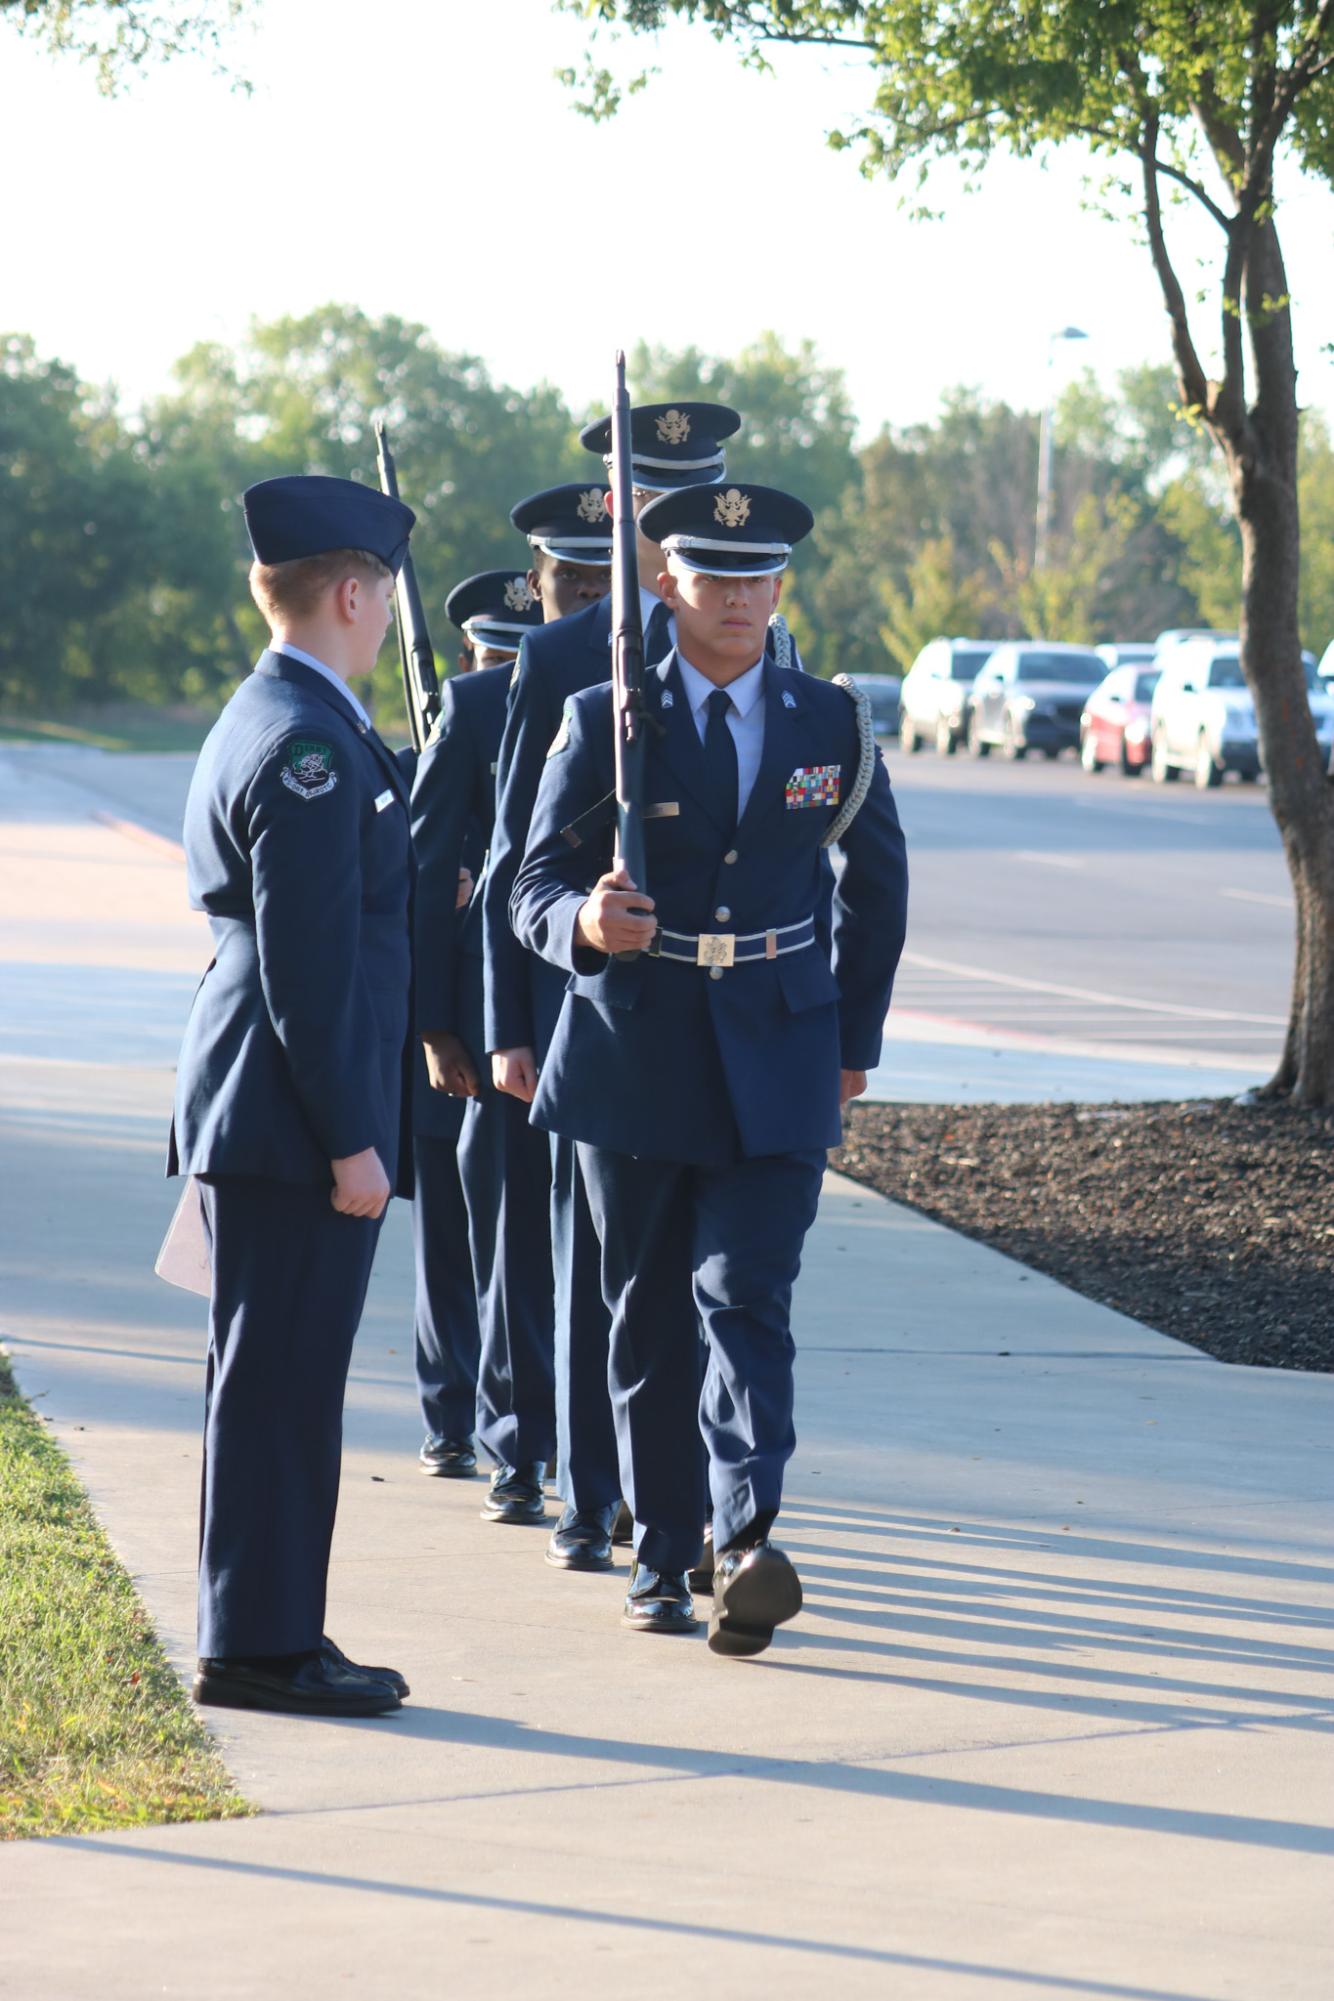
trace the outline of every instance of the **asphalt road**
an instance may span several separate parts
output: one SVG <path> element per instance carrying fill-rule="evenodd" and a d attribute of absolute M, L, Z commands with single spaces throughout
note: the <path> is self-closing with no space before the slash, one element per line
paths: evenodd
<path fill-rule="evenodd" d="M 1228 785 L 1207 795 L 1186 784 L 1159 786 L 1107 772 L 1090 778 L 1071 757 L 1022 763 L 904 754 L 893 744 L 886 756 L 909 841 L 913 885 L 909 945 L 896 994 L 896 1012 L 1152 1059 L 1168 1053 L 1253 1068 L 1259 1077 L 1280 1053 L 1292 967 L 1292 902 L 1281 846 L 1263 786 Z"/>
<path fill-rule="evenodd" d="M 1078 1098 L 1177 1096 L 1243 1089 L 1269 1074 L 1281 1047 L 1292 961 L 1291 897 L 1280 845 L 1263 786 L 1227 785 L 1206 795 L 1183 783 L 1161 788 L 1111 772 L 1089 778 L 1072 758 L 1015 764 L 902 753 L 894 743 L 885 752 L 909 841 L 912 890 L 908 947 L 897 986 L 885 1061 L 872 1093 L 885 1098 Z M 115 756 L 71 747 L 0 750 L 0 786 L 28 773 L 72 787 L 84 808 L 177 839 L 192 760 L 181 756 Z"/>

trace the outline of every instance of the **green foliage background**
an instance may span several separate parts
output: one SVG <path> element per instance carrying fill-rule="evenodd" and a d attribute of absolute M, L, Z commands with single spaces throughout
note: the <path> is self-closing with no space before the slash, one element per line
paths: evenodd
<path fill-rule="evenodd" d="M 0 695 L 9 716 L 66 711 L 113 700 L 214 709 L 250 667 L 263 639 L 245 584 L 248 554 L 238 496 L 250 481 L 297 467 L 375 481 L 372 418 L 388 417 L 405 493 L 421 517 L 414 544 L 438 651 L 447 665 L 454 654 L 442 607 L 447 591 L 468 573 L 525 559 L 507 511 L 525 492 L 591 471 L 575 433 L 585 417 L 548 384 L 520 390 L 494 381 L 478 357 L 442 351 L 422 326 L 336 305 L 256 326 L 240 350 L 202 343 L 180 359 L 170 390 L 142 411 L 129 412 L 18 334 L 0 341 Z M 736 405 L 746 422 L 728 457 L 733 473 L 793 488 L 815 507 L 817 532 L 798 552 L 784 599 L 809 665 L 821 672 L 900 669 L 940 630 L 998 637 L 1031 631 L 1079 641 L 1148 636 L 1176 624 L 1236 624 L 1240 553 L 1222 482 L 1204 432 L 1179 418 L 1169 369 L 1131 370 L 1109 396 L 1086 375 L 1067 389 L 1056 414 L 1052 561 L 1032 573 L 1038 418 L 962 388 L 947 396 L 933 422 L 888 427 L 858 448 L 855 416 L 842 375 L 805 344 L 789 351 L 769 332 L 733 358 L 640 345 L 630 365 L 637 397 L 713 396 Z M 1303 641 L 1321 650 L 1334 632 L 1334 445 L 1320 418 L 1306 416 L 1302 448 Z M 388 647 L 376 679 L 384 716 L 396 716 L 396 662 Z"/>

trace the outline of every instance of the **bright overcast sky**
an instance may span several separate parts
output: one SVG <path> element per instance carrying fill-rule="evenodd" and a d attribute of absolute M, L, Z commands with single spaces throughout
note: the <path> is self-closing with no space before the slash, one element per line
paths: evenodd
<path fill-rule="evenodd" d="M 1048 333 L 1073 322 L 1093 338 L 1057 351 L 1057 379 L 1085 364 L 1109 381 L 1122 366 L 1167 359 L 1166 324 L 1146 257 L 1131 226 L 1102 222 L 1081 209 L 1082 161 L 997 164 L 973 194 L 943 171 L 929 189 L 942 221 L 911 222 L 886 183 L 867 183 L 822 137 L 865 102 L 865 70 L 809 51 L 782 52 L 776 79 L 753 76 L 702 31 L 674 28 L 655 49 L 662 74 L 608 126 L 580 119 L 553 71 L 581 57 L 582 24 L 530 0 L 256 0 L 255 27 L 236 36 L 231 59 L 257 86 L 248 100 L 188 60 L 149 75 L 116 101 L 100 100 L 88 70 L 50 58 L 0 26 L 0 148 L 6 227 L 3 323 L 134 402 L 166 385 L 172 361 L 198 339 L 240 340 L 249 321 L 339 301 L 423 321 L 445 348 L 480 354 L 496 377 L 522 388 L 549 379 L 580 409 L 605 399 L 612 349 L 640 338 L 731 354 L 768 327 L 792 344 L 805 336 L 846 376 L 863 431 L 931 417 L 944 390 L 963 382 L 1030 408 L 1041 400 Z M 1295 299 L 1302 400 L 1334 410 L 1334 363 L 1320 350 L 1334 332 L 1333 198 L 1297 185 L 1280 216 Z M 1213 225 L 1175 222 L 1180 245 L 1208 246 Z M 655 53 L 640 42 L 621 51 L 625 65 Z"/>

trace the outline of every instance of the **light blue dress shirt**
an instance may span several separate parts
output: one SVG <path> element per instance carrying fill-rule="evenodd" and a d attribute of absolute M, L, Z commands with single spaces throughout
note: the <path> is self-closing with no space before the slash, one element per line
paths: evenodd
<path fill-rule="evenodd" d="M 316 671 L 332 684 L 346 700 L 362 725 L 367 728 L 372 727 L 368 713 L 348 684 L 337 674 L 317 658 L 288 642 L 275 642 L 270 645 L 270 651 L 283 654 L 298 661 Z"/>
<path fill-rule="evenodd" d="M 755 666 L 728 684 L 726 690 L 732 701 L 726 719 L 736 748 L 738 771 L 738 822 L 744 813 L 758 773 L 764 743 L 764 661 L 763 657 Z M 678 649 L 676 657 L 692 717 L 702 744 L 708 721 L 707 704 L 717 685 L 692 666 Z"/>

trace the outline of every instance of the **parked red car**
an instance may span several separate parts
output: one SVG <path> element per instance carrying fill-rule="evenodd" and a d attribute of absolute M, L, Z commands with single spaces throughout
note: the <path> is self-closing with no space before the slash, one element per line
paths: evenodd
<path fill-rule="evenodd" d="M 1123 665 L 1109 674 L 1089 698 L 1080 717 L 1080 759 L 1085 772 L 1096 773 L 1105 765 L 1118 765 L 1125 776 L 1136 776 L 1149 764 L 1151 751 L 1150 714 L 1153 691 L 1158 679 L 1158 669 Z"/>

